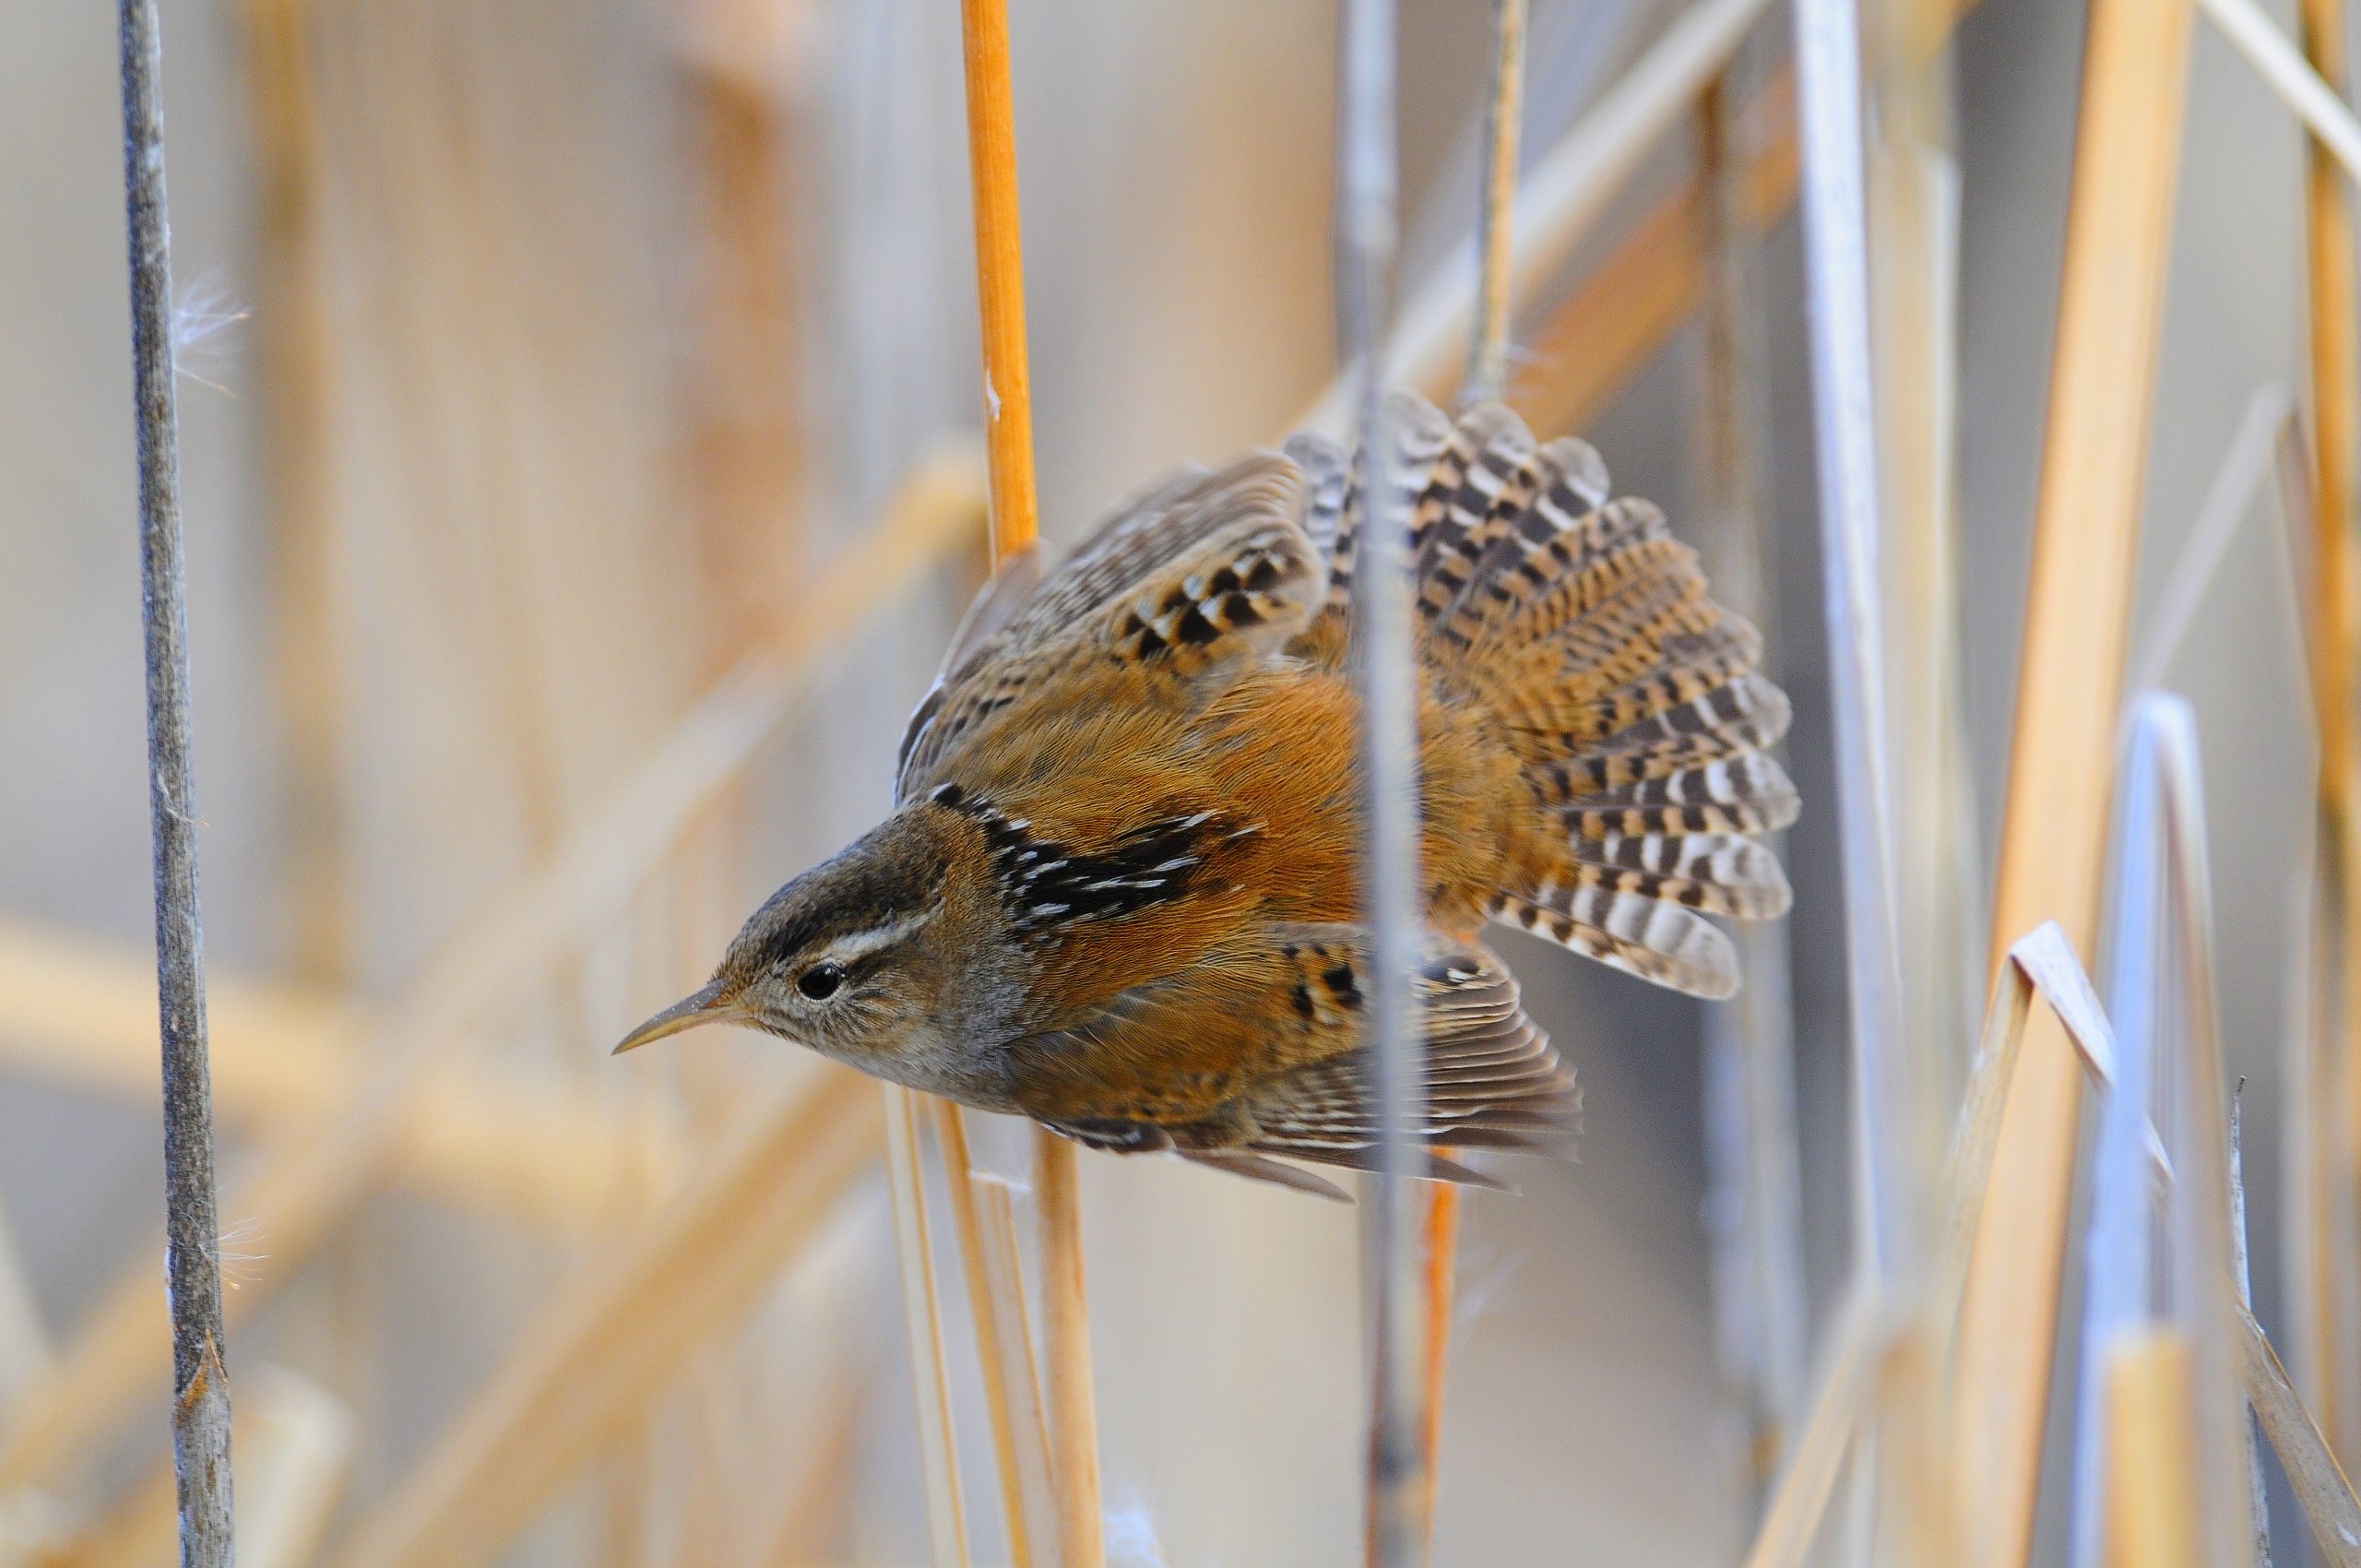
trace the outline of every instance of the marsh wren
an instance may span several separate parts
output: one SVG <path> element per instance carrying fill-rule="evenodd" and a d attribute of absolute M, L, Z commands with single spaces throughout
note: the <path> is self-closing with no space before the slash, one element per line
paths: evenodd
<path fill-rule="evenodd" d="M 1356 872 L 1362 841 L 1349 585 L 1364 465 L 1323 438 L 1299 435 L 1283 450 L 1178 476 L 1115 512 L 1042 581 L 1031 552 L 1008 563 L 978 598 L 902 742 L 893 814 L 839 855 L 784 885 L 744 924 L 707 986 L 632 1031 L 620 1051 L 711 1020 L 746 1023 L 903 1085 L 1035 1121 L 1104 1150 L 1173 1150 L 1199 1163 L 1334 1194 L 1333 1185 L 1283 1159 L 1370 1168 L 1378 1122 L 1363 1023 L 1370 978 Z M 1480 1182 L 1448 1149 L 1563 1150 L 1580 1109 L 1572 1073 L 1521 1008 L 1516 980 L 1478 937 L 1489 921 L 1514 925 L 1648 980 L 1703 997 L 1728 996 L 1738 983 L 1732 942 L 1707 916 L 1780 915 L 1790 894 L 1778 861 L 1749 836 L 1791 823 L 1798 797 L 1770 755 L 1790 716 L 1785 696 L 1759 673 L 1757 632 L 1710 600 L 1696 558 L 1646 501 L 1613 498 L 1598 455 L 1573 439 L 1537 445 L 1514 413 L 1486 403 L 1452 421 L 1420 398 L 1395 397 L 1389 475 L 1404 499 L 1417 581 L 1426 937 L 1416 976 L 1425 1053 L 1422 1136 L 1436 1178 Z"/>

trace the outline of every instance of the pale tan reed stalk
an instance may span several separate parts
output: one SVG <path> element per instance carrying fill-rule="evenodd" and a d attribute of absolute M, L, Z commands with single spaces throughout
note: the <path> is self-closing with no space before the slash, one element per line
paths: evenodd
<path fill-rule="evenodd" d="M 1034 1560 L 1035 1520 L 1022 1442 L 1020 1408 L 1030 1399 L 1038 1420 L 1038 1394 L 1017 1383 L 1018 1376 L 1030 1380 L 1030 1347 L 1011 1344 L 1011 1333 L 1023 1334 L 1022 1321 L 1009 1317 L 1007 1307 L 1013 1290 L 1021 1312 L 1021 1285 L 1013 1247 L 1002 1251 L 987 1235 L 984 1209 L 987 1193 L 1006 1201 L 1005 1189 L 975 1179 L 962 1110 L 951 1101 L 931 1099 L 930 1109 L 947 1179 L 951 1207 L 976 1336 L 1012 1568 L 1028 1568 Z"/>
<path fill-rule="evenodd" d="M 2106 1513 L 2108 1535 L 2107 1560 L 2112 1568 L 2196 1568 L 2201 1560 L 2196 1502 L 2201 1493 L 2194 1428 L 2193 1348 L 2183 1331 L 2160 1329 L 2125 1336 L 2106 1348 L 2107 1449 Z"/>
<path fill-rule="evenodd" d="M 933 1266 L 915 1092 L 898 1084 L 882 1084 L 888 1171 L 918 1426 L 931 1560 L 934 1568 L 967 1568 L 969 1559 L 939 1298 Z M 954 1183 L 964 1182 L 966 1172 L 953 1172 Z"/>
<path fill-rule="evenodd" d="M 991 490 L 991 537 L 995 564 L 1036 544 L 1038 516 L 1024 306 L 1021 237 L 1005 0 L 962 0 L 963 51 L 982 346 L 983 389 Z M 1052 1470 L 1059 1495 L 1060 1556 L 1064 1568 L 1099 1568 L 1104 1557 L 1094 1394 L 1092 1386 L 1074 1147 L 1069 1141 L 1036 1128 L 1036 1194 L 1041 1231 L 1040 1259 Z"/>
<path fill-rule="evenodd" d="M 2341 1066 L 2346 1096 L 2340 1147 L 2350 1162 L 2331 1176 L 2348 1195 L 2361 1186 L 2361 759 L 2355 716 L 2356 660 L 2361 660 L 2361 565 L 2353 542 L 2361 493 L 2361 291 L 2349 194 L 2331 158 L 2316 139 L 2307 138 L 2306 184 L 2312 479 L 2314 665 L 2311 673 L 2320 758 L 2319 809 L 2333 873 L 2326 882 L 2331 928 L 2343 939 L 2336 960 L 2339 1039 L 2329 1059 Z M 2335 0 L 2299 0 L 2305 55 L 2342 101 L 2346 74 L 2346 12 Z M 2316 1395 L 2335 1451 L 2351 1457 L 2361 1443 L 2361 1410 L 2354 1409 L 2330 1354 L 2321 1355 Z M 2317 1321 L 2327 1325 L 2356 1302 L 2324 1302 Z M 2329 1239 L 2329 1256 L 2355 1245 L 2349 1234 Z M 2336 1269 L 2321 1265 L 2314 1277 L 2325 1284 L 2337 1278 Z"/>
<path fill-rule="evenodd" d="M 2098 0 L 2092 6 L 2004 826 L 1994 905 L 1994 954 L 2041 921 L 2055 919 L 2084 947 L 2095 936 L 2118 704 L 2188 64 L 2191 14 L 2185 0 Z M 1953 1437 L 1957 1495 L 1974 1500 L 1972 1563 L 2018 1563 L 2028 1551 L 2050 1379 L 2082 1076 L 2061 1032 L 2036 1017 L 2002 1120 L 1987 1204 L 2012 1222 L 1979 1232 L 1962 1312 Z"/>

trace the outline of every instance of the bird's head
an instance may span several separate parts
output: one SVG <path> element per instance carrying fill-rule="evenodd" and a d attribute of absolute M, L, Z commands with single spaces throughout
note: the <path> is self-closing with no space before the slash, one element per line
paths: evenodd
<path fill-rule="evenodd" d="M 922 811 L 899 813 L 831 860 L 788 882 L 745 922 L 706 986 L 639 1025 L 615 1048 L 618 1054 L 705 1023 L 733 1022 L 765 1030 L 882 1075 L 907 1081 L 910 1073 L 898 1063 L 942 1011 L 946 941 L 955 941 L 960 901 L 947 873 L 951 850 L 943 826 Z"/>

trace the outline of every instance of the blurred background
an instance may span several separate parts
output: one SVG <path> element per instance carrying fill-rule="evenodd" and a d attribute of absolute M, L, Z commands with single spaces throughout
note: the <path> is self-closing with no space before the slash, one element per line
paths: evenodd
<path fill-rule="evenodd" d="M 910 1564 L 925 1559 L 893 1235 L 867 1089 L 825 1102 L 835 1143 L 795 1123 L 740 1213 L 754 1240 L 677 1253 L 679 1269 L 636 1285 L 679 1313 L 579 1333 L 642 1236 L 830 1071 L 774 1041 L 712 1031 L 617 1062 L 622 1029 L 700 979 L 754 902 L 872 822 L 888 801 L 894 743 L 984 564 L 958 9 L 949 0 L 172 0 L 163 8 L 208 943 L 243 1544 L 250 1563 Z M 1517 1168 L 1522 1196 L 1477 1194 L 1466 1226 L 1441 1462 L 1438 1561 L 1598 1565 L 1732 1562 L 1848 1266 L 1843 917 L 1783 7 L 1739 52 L 1721 122 L 1744 199 L 1714 272 L 1702 120 L 1685 117 L 1539 283 L 1518 320 L 1515 398 L 1545 435 L 1575 431 L 1660 502 L 1771 628 L 1807 807 L 1784 852 L 1797 888 L 1784 934 L 1749 946 L 1750 997 L 1719 1012 L 1504 935 L 1531 1004 L 1586 1082 L 1586 1132 L 1576 1165 Z M 106 7 L 25 0 L 0 30 L 0 1562 L 163 1562 L 165 1380 L 141 1345 L 161 1230 L 129 362 L 113 18 Z M 2048 0 L 1983 0 L 1929 65 L 1892 71 L 1872 96 L 1880 360 L 1891 390 L 1886 529 L 1907 1016 L 1939 1101 L 1953 1092 L 1983 1003 L 1987 884 L 2005 761 L 2074 125 L 2082 10 Z M 1011 0 L 1045 532 L 1074 538 L 1107 505 L 1181 462 L 1281 438 L 1331 379 L 1330 177 L 1335 18 L 1329 5 L 1270 0 Z M 2188 695 L 2208 766 L 2225 1039 L 2243 1078 L 2260 1316 L 2293 1336 L 2287 1040 L 2305 1028 L 2316 764 L 2289 547 L 2267 485 L 2168 642 L 2158 612 L 2243 426 L 2302 399 L 2306 379 L 2302 145 L 2286 112 L 2201 25 L 2189 89 L 2131 664 Z M 1181 1166 L 1086 1155 L 1081 1164 L 1111 1562 L 1229 1568 L 1355 1561 L 1360 1517 L 1363 1326 L 1351 1211 Z M 1476 208 L 1489 8 L 1475 0 L 1403 0 L 1404 289 L 1465 263 Z M 1665 0 L 1534 0 L 1526 121 L 1528 163 L 1544 159 L 1682 8 Z M 1792 1050 L 1794 1203 L 1768 1297 L 1726 1138 L 1744 1039 Z M 979 1562 L 1004 1561 L 964 1313 L 951 1313 L 955 1403 Z M 1729 391 L 1708 345 L 1706 304 L 1744 366 L 1742 483 L 1707 450 Z M 1952 0 L 1868 7 L 1876 50 L 1903 51 Z M 1022 1137 L 977 1118 L 979 1158 L 1028 1203 Z"/>

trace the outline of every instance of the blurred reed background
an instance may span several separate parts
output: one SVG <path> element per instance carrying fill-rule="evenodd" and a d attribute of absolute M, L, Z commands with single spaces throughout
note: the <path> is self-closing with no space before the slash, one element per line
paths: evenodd
<path fill-rule="evenodd" d="M 291 1564 L 910 1564 L 930 1550 L 876 1092 L 772 1041 L 714 1032 L 682 1049 L 610 1060 L 625 1026 L 698 980 L 738 920 L 884 809 L 902 720 L 986 564 L 958 7 L 948 0 L 214 0 L 165 6 L 184 475 L 243 1561 Z M 2308 148 L 2282 98 L 2201 19 L 2184 91 L 2103 101 L 2120 144 L 2177 153 L 2152 425 L 2120 519 L 2038 505 L 2082 80 L 2083 8 L 2049 0 L 1867 0 L 1869 299 L 1877 390 L 1881 692 L 1904 1072 L 1885 1131 L 1934 1256 L 1936 1194 L 1998 955 L 1987 953 L 2005 829 L 2038 844 L 2045 790 L 2008 783 L 2037 514 L 2045 529 L 2120 523 L 2127 690 L 2188 697 L 2208 791 L 2203 820 L 2224 1072 L 2242 1082 L 2255 1308 L 2347 1463 L 2361 1455 L 2360 1035 L 2343 1010 L 2353 609 L 2350 243 L 2338 174 Z M 1531 0 L 1525 164 L 1589 169 L 1555 232 L 1524 234 L 1510 393 L 1543 435 L 1579 432 L 1629 491 L 1661 500 L 1727 596 L 1772 631 L 1772 667 L 1797 700 L 1788 751 L 1808 806 L 1785 849 L 1797 912 L 1749 936 L 1749 992 L 1709 1008 L 1506 935 L 1533 1006 L 1586 1083 L 1581 1163 L 1466 1205 L 1437 1491 L 1436 1558 L 1445 1563 L 1729 1563 L 1747 1552 L 1823 1365 L 1853 1345 L 1857 1182 L 1840 808 L 1831 721 L 1788 18 L 1742 0 Z M 31 0 L 0 20 L 0 1565 L 171 1561 L 161 1230 L 113 40 L 104 10 Z M 1014 62 L 1043 532 L 1072 539 L 1102 508 L 1167 467 L 1281 436 L 1335 371 L 1329 226 L 1337 17 L 1329 4 L 1013 0 Z M 1361 1533 L 1364 1352 L 1352 1214 L 1172 1161 L 1081 1159 L 1109 1562 L 1125 1565 L 1339 1563 Z M 1975 1420 L 1933 1435 L 1916 1327 L 1880 1330 L 1877 1466 L 1856 1466 L 1816 1549 L 1833 1562 L 2083 1562 L 2075 1471 L 2086 1211 L 2106 1171 L 2101 1112 L 2043 1193 L 2069 1213 L 2063 1289 L 2044 1309 L 2058 1328 L 2058 1416 L 1994 1458 Z M 1403 0 L 1403 298 L 1469 263 L 1490 53 L 1490 8 L 1473 0 Z M 982 1382 L 939 1168 L 931 1207 L 973 1559 L 1009 1562 Z M 2058 794 L 2104 808 L 2116 737 L 2064 724 Z M 1013 1124 L 970 1118 L 978 1162 L 1027 1215 L 1026 1141 Z M 2052 572 L 2053 615 L 2118 629 L 2113 586 Z M 2066 921 L 2109 1004 L 2153 978 Z M 2307 1531 L 2275 1461 L 2266 1467 L 2281 1562 L 2305 1561 Z M 2106 825 L 2064 805 L 2063 856 L 2098 871 Z M 2028 665 L 2089 689 L 2077 715 L 2122 707 L 2107 670 Z M 2133 336 L 2088 350 L 2124 387 L 2146 377 Z M 1961 1515 L 2004 1514 L 2038 1477 L 2029 1543 Z M 2130 27 L 2165 27 L 2173 0 L 2098 0 Z M 2034 1210 L 1987 1210 L 1979 1247 L 2002 1252 Z M 1922 1508 L 1924 1471 L 1961 1468 L 1949 1513 Z M 2202 1117 L 2157 1122 L 2176 1155 L 2209 1146 Z M 2160 1104 L 2213 1103 L 2186 1062 Z"/>

